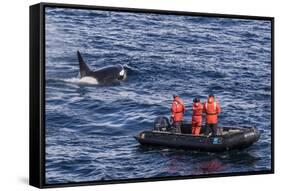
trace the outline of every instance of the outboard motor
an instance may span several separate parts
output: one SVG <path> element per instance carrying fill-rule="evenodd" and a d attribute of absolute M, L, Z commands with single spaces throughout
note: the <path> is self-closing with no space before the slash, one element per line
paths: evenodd
<path fill-rule="evenodd" d="M 159 131 L 169 131 L 171 128 L 171 126 L 169 122 L 169 119 L 166 117 L 160 116 L 162 117 L 157 117 L 154 121 L 154 130 Z"/>

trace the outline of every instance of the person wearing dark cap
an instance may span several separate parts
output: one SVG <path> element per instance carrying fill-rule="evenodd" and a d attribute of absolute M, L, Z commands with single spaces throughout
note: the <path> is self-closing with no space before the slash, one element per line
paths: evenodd
<path fill-rule="evenodd" d="M 213 136 L 214 135 L 219 135 L 221 134 L 220 129 L 219 130 L 217 123 L 218 125 L 218 115 L 221 111 L 221 110 L 220 106 L 218 102 L 213 94 L 210 94 L 207 101 L 204 105 L 203 111 L 206 113 L 206 129 L 205 134 L 208 135 L 209 135 L 211 130 Z"/>
<path fill-rule="evenodd" d="M 185 111 L 185 106 L 183 100 L 177 95 L 173 95 L 173 100 L 171 108 L 171 114 L 172 126 L 174 126 L 176 130 L 176 133 L 181 133 L 181 123 L 182 123 Z"/>

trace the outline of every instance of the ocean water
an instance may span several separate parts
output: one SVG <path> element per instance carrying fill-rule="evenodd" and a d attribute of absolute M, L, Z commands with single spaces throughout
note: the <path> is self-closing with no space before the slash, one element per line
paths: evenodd
<path fill-rule="evenodd" d="M 269 170 L 271 166 L 271 25 L 270 21 L 203 17 L 165 15 L 53 8 L 46 8 L 46 123 L 46 184 L 60 183 L 174 176 Z M 262 133 L 259 141 L 247 149 L 218 153 L 192 151 L 169 148 L 140 146 L 133 136 L 144 130 L 152 129 L 154 119 L 158 116 L 169 116 L 172 97 L 175 93 L 180 95 L 186 105 L 185 120 L 191 120 L 191 107 L 193 98 L 198 95 L 204 102 L 210 93 L 215 94 L 222 108 L 219 123 L 233 126 L 246 125 L 256 126 Z M 79 67 L 76 53 L 78 49 L 92 70 L 112 65 L 121 64 L 125 66 L 128 72 L 127 79 L 121 83 L 109 85 L 87 85 L 79 83 Z"/>

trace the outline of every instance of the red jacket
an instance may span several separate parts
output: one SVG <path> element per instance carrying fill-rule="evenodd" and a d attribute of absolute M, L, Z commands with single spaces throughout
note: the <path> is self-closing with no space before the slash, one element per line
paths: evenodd
<path fill-rule="evenodd" d="M 218 115 L 221 111 L 221 109 L 219 103 L 216 101 L 215 101 L 213 97 L 209 97 L 207 102 L 204 105 L 204 111 L 206 114 L 206 124 L 217 124 L 218 122 Z"/>
<path fill-rule="evenodd" d="M 193 109 L 192 118 L 192 125 L 195 126 L 201 126 L 202 124 L 202 120 L 203 104 L 200 102 L 196 102 L 198 103 L 193 103 L 192 111 Z"/>
<path fill-rule="evenodd" d="M 178 97 L 175 97 L 175 99 L 173 101 L 171 109 L 172 117 L 174 122 L 178 122 L 183 120 L 184 115 L 185 111 L 185 107 L 182 99 Z"/>

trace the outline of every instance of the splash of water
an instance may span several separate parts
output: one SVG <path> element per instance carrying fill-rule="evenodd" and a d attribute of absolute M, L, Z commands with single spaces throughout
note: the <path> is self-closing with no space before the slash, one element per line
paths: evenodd
<path fill-rule="evenodd" d="M 98 83 L 98 82 L 95 78 L 89 77 L 84 77 L 80 79 L 81 78 L 74 78 L 76 77 L 72 78 L 64 79 L 63 81 L 70 83 L 79 84 L 86 84 L 97 85 Z"/>

